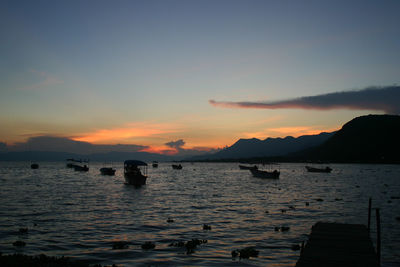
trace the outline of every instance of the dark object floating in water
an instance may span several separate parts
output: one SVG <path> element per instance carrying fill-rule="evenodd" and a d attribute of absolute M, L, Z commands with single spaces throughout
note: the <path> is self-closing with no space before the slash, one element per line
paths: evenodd
<path fill-rule="evenodd" d="M 325 173 L 329 173 L 333 170 L 329 167 L 322 168 L 318 168 L 307 166 L 304 167 L 306 168 L 308 172 L 316 172 Z"/>
<path fill-rule="evenodd" d="M 335 201 L 340 201 L 344 199 L 341 198 L 335 198 Z"/>
<path fill-rule="evenodd" d="M 293 210 L 297 209 L 295 207 L 291 205 L 290 207 L 289 205 L 289 209 Z"/>
<path fill-rule="evenodd" d="M 32 163 L 31 165 L 31 169 L 38 169 L 39 168 L 39 164 L 35 163 Z"/>
<path fill-rule="evenodd" d="M 187 251 L 186 253 L 189 254 L 194 253 L 194 249 L 199 245 L 207 243 L 209 241 L 205 240 L 193 239 L 190 241 L 186 242 L 185 246 Z"/>
<path fill-rule="evenodd" d="M 125 241 L 117 241 L 116 243 L 115 241 L 112 247 L 112 249 L 125 249 L 129 248 L 129 242 Z"/>
<path fill-rule="evenodd" d="M 316 200 L 316 201 L 321 202 L 324 200 L 320 198 L 319 198 L 317 199 Z"/>
<path fill-rule="evenodd" d="M 299 246 L 301 245 L 295 244 L 291 246 L 291 248 L 293 251 L 297 251 L 300 250 L 301 247 Z"/>
<path fill-rule="evenodd" d="M 208 241 L 204 239 L 203 240 L 197 239 L 193 239 L 191 240 L 186 242 L 186 243 L 182 241 L 174 242 L 170 243 L 169 246 L 180 247 L 185 247 L 187 251 L 185 252 L 188 254 L 194 253 L 194 249 L 199 245 L 207 243 Z"/>
<path fill-rule="evenodd" d="M 400 221 L 400 217 L 396 217 L 396 220 L 399 221 Z"/>
<path fill-rule="evenodd" d="M 153 161 L 152 166 L 153 168 L 157 168 L 158 166 L 158 162 L 157 161 Z"/>
<path fill-rule="evenodd" d="M 124 175 L 126 184 L 128 184 L 138 186 L 144 185 L 146 184 L 147 174 L 147 163 L 141 161 L 135 160 L 126 160 L 124 163 Z M 143 175 L 141 169 L 139 167 L 143 167 Z"/>
<path fill-rule="evenodd" d="M 259 253 L 260 252 L 256 250 L 252 247 L 245 247 L 247 248 L 234 250 L 231 253 L 232 257 L 236 257 L 239 256 L 239 258 L 243 258 L 247 259 L 251 257 L 257 257 Z"/>
<path fill-rule="evenodd" d="M 28 233 L 28 228 L 19 228 L 19 233 Z"/>
<path fill-rule="evenodd" d="M 89 167 L 86 165 L 82 166 L 78 165 L 74 165 L 73 167 L 75 171 L 80 171 L 85 172 L 89 171 Z"/>
<path fill-rule="evenodd" d="M 266 210 L 265 213 L 268 214 L 269 212 L 270 211 Z"/>
<path fill-rule="evenodd" d="M 397 199 L 395 200 L 400 199 L 400 196 L 391 196 L 391 199 L 394 199 L 392 200 Z"/>
<path fill-rule="evenodd" d="M 168 217 L 167 222 L 170 223 L 174 222 L 174 220 L 170 218 L 169 219 Z"/>
<path fill-rule="evenodd" d="M 182 169 L 183 168 L 181 164 L 177 165 L 174 165 L 173 163 L 172 168 L 175 169 Z"/>
<path fill-rule="evenodd" d="M 203 230 L 211 230 L 211 226 L 206 224 L 203 224 Z"/>
<path fill-rule="evenodd" d="M 26 245 L 27 244 L 23 241 L 18 241 L 20 240 L 16 241 L 13 243 L 13 246 L 22 247 Z"/>
<path fill-rule="evenodd" d="M 150 249 L 154 249 L 156 245 L 154 245 L 156 244 L 150 241 L 146 241 L 145 243 L 141 245 L 141 248 L 146 250 Z"/>
<path fill-rule="evenodd" d="M 306 202 L 306 206 L 309 206 L 309 202 Z"/>
<path fill-rule="evenodd" d="M 286 226 L 283 226 L 279 227 L 274 227 L 275 232 L 276 231 L 279 231 L 283 232 L 291 230 L 289 229 L 291 228 Z"/>
<path fill-rule="evenodd" d="M 261 178 L 278 179 L 279 179 L 280 172 L 276 170 L 272 171 L 264 171 L 252 168 L 253 169 L 249 169 L 253 176 L 254 177 Z"/>
<path fill-rule="evenodd" d="M 104 167 L 100 169 L 101 174 L 104 175 L 111 175 L 109 176 L 115 175 L 116 169 L 114 169 L 111 167 Z"/>
<path fill-rule="evenodd" d="M 243 170 L 258 169 L 258 167 L 256 165 L 252 166 L 239 165 L 239 168 Z"/>
<path fill-rule="evenodd" d="M 89 163 L 89 160 L 84 160 L 80 159 L 78 160 L 71 158 L 66 160 L 68 161 L 67 162 L 66 167 L 69 168 L 74 168 L 74 170 L 79 171 L 88 171 L 89 169 L 85 164 L 84 166 L 78 165 L 80 164 Z M 78 162 L 79 164 L 77 164 Z"/>

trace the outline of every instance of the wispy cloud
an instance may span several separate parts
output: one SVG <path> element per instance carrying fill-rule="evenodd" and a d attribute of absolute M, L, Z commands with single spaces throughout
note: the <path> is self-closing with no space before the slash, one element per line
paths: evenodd
<path fill-rule="evenodd" d="M 36 69 L 32 69 L 28 71 L 40 77 L 41 81 L 37 83 L 36 83 L 20 88 L 20 90 L 27 91 L 41 89 L 51 86 L 64 83 L 64 82 L 53 75 L 52 75 L 46 72 L 40 71 L 34 70 Z"/>
<path fill-rule="evenodd" d="M 210 104 L 216 107 L 235 108 L 271 109 L 309 109 L 324 110 L 341 109 L 364 110 L 377 110 L 392 114 L 400 114 L 400 86 L 396 86 L 376 87 L 365 88 L 364 90 L 338 92 L 313 96 L 306 96 L 293 99 L 273 101 L 261 102 L 230 102 L 209 100 Z"/>
<path fill-rule="evenodd" d="M 165 143 L 165 145 L 172 148 L 179 149 L 183 146 L 185 145 L 185 144 L 184 140 L 180 139 L 176 141 L 173 141 Z"/>

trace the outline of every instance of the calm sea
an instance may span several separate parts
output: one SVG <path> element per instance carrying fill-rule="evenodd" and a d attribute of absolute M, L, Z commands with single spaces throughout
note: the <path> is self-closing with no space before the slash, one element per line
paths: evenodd
<path fill-rule="evenodd" d="M 122 163 L 114 163 L 117 171 L 115 176 L 101 176 L 99 170 L 102 163 L 91 163 L 89 172 L 82 173 L 66 168 L 65 163 L 55 163 L 39 162 L 40 168 L 32 171 L 29 162 L 0 162 L 0 251 L 4 254 L 17 252 L 32 255 L 43 253 L 54 256 L 68 256 L 102 264 L 116 264 L 124 266 L 139 265 L 176 265 L 199 266 L 241 265 L 252 266 L 294 266 L 300 251 L 292 251 L 291 246 L 306 240 L 312 225 L 319 221 L 330 221 L 367 224 L 368 197 L 373 197 L 373 207 L 381 208 L 382 226 L 382 256 L 383 266 L 400 266 L 400 221 L 395 218 L 400 216 L 400 165 L 374 165 L 334 164 L 329 165 L 333 170 L 331 174 L 305 172 L 304 164 L 282 164 L 274 166 L 281 170 L 280 180 L 254 179 L 247 170 L 240 170 L 237 163 L 183 163 L 183 170 L 173 170 L 170 163 L 161 163 L 158 168 L 149 167 L 147 185 L 137 188 L 124 184 Z M 252 246 L 259 251 L 259 257 L 239 260 L 231 258 L 231 250 Z M 185 248 L 169 246 L 172 242 L 187 241 L 194 238 L 207 239 L 207 243 L 199 245 L 192 254 L 187 254 Z M 129 249 L 112 249 L 113 244 L 118 241 L 129 241 Z M 157 248 L 150 250 L 143 250 L 140 245 L 147 241 L 155 242 Z M 18 240 L 26 242 L 26 247 L 18 248 L 11 244 Z M 287 226 L 291 229 L 285 232 L 275 231 L 276 226 Z M 372 235 L 375 243 L 375 215 L 372 219 Z M 19 228 L 29 228 L 28 233 L 19 233 Z M 203 224 L 211 225 L 211 230 L 203 230 Z M 169 217 L 174 222 L 167 222 Z"/>

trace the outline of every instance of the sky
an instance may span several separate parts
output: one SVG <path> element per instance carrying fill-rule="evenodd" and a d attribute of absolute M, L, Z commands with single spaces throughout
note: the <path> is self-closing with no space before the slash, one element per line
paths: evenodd
<path fill-rule="evenodd" d="M 58 138 L 100 145 L 125 145 L 143 151 L 167 153 L 184 149 L 204 151 L 229 146 L 241 138 L 258 138 L 296 136 L 336 130 L 355 117 L 368 114 L 399 114 L 400 51 L 400 1 L 258 1 L 254 0 L 180 1 L 163 0 L 155 1 L 24 1 L 1 1 L 0 9 L 0 144 L 10 146 L 27 143 L 31 140 Z"/>

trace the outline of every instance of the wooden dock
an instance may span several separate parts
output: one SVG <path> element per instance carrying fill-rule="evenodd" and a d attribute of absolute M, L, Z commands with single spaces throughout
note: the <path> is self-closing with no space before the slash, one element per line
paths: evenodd
<path fill-rule="evenodd" d="M 312 227 L 312 231 L 308 241 L 302 251 L 299 259 L 296 264 L 296 267 L 329 267 L 333 266 L 354 267 L 380 267 L 379 258 L 374 248 L 370 238 L 368 229 L 365 225 L 357 224 L 323 223 L 319 222 Z"/>

